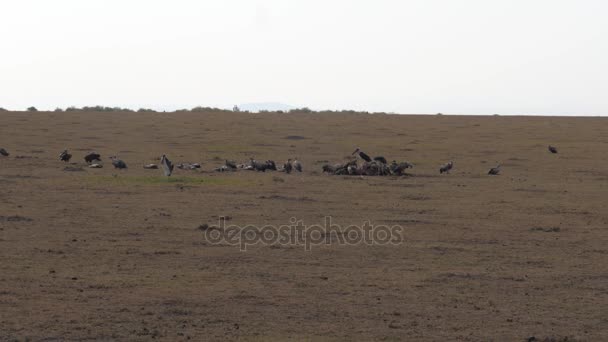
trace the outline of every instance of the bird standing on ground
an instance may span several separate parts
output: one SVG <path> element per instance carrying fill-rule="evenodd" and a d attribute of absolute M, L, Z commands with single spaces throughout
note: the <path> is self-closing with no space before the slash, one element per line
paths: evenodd
<path fill-rule="evenodd" d="M 225 166 L 229 168 L 234 170 L 235 169 L 237 168 L 237 165 L 235 161 L 229 160 L 225 160 Z"/>
<path fill-rule="evenodd" d="M 288 174 L 292 172 L 293 168 L 291 159 L 287 159 L 289 160 L 283 165 L 283 170 Z"/>
<path fill-rule="evenodd" d="M 557 154 L 558 152 L 556 147 L 549 145 L 548 148 L 549 151 L 554 154 Z"/>
<path fill-rule="evenodd" d="M 109 158 L 112 160 L 112 165 L 113 165 L 115 169 L 126 169 L 128 168 L 125 162 L 119 159 L 118 160 L 116 156 L 113 156 Z"/>
<path fill-rule="evenodd" d="M 296 157 L 292 163 L 293 169 L 294 169 L 299 172 L 302 172 L 303 170 L 301 162 Z"/>
<path fill-rule="evenodd" d="M 10 155 L 4 148 L 0 148 L 0 155 L 4 156 L 8 156 Z"/>
<path fill-rule="evenodd" d="M 69 162 L 72 156 L 73 155 L 69 153 L 67 149 L 65 149 L 59 156 L 60 160 L 66 162 L 66 163 Z"/>
<path fill-rule="evenodd" d="M 453 168 L 453 162 L 451 161 L 446 164 L 440 167 L 440 174 L 447 173 Z"/>
<path fill-rule="evenodd" d="M 266 169 L 270 170 L 277 171 L 276 163 L 272 160 L 267 160 L 266 163 Z"/>
<path fill-rule="evenodd" d="M 488 172 L 489 175 L 498 175 L 500 172 L 500 164 L 495 167 L 490 169 Z"/>
<path fill-rule="evenodd" d="M 324 173 L 334 174 L 335 173 L 337 169 L 341 167 L 341 165 L 336 166 L 328 164 L 324 164 L 326 165 L 323 165 L 322 169 Z"/>
<path fill-rule="evenodd" d="M 264 162 L 260 162 L 251 157 L 250 160 L 249 164 L 250 168 L 246 168 L 246 169 L 264 172 L 268 169 L 272 169 L 274 162 L 268 161 Z M 276 170 L 276 164 L 274 167 L 275 167 Z"/>
<path fill-rule="evenodd" d="M 362 151 L 361 152 L 360 148 L 356 148 L 356 150 L 351 154 L 353 155 L 358 154 L 360 158 L 367 162 L 371 162 L 372 161 L 371 157 Z"/>
<path fill-rule="evenodd" d="M 94 161 L 101 161 L 101 155 L 95 152 L 91 152 L 84 157 L 85 162 L 89 164 L 90 164 Z"/>
<path fill-rule="evenodd" d="M 161 164 L 163 171 L 164 175 L 168 177 L 171 176 L 172 172 L 173 172 L 174 166 L 170 160 L 163 154 L 161 158 Z"/>

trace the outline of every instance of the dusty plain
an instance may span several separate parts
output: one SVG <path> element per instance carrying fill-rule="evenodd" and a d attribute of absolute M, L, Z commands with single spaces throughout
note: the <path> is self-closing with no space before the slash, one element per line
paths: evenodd
<path fill-rule="evenodd" d="M 136 113 L 44 113 L 1 112 L 0 143 L 12 155 L 0 158 L 0 340 L 252 340 L 525 341 L 530 338 L 559 340 L 608 341 L 608 119 L 547 117 L 371 115 L 361 114 Z M 327 215 L 338 225 L 401 225 L 403 241 L 395 245 L 318 245 L 307 251 L 302 244 L 259 244 L 242 251 L 236 245 L 209 243 L 199 225 L 217 226 L 219 216 L 230 216 L 230 225 L 287 225 L 293 217 L 308 225 L 323 224 Z M 323 162 L 342 162 L 358 146 L 368 153 L 415 164 L 408 177 L 329 176 L 320 172 Z M 282 161 L 297 156 L 304 164 L 303 174 L 249 172 L 217 173 L 211 170 L 227 159 L 245 161 L 250 157 Z M 144 170 L 141 165 L 155 162 L 164 152 L 175 162 L 202 162 L 202 171 L 177 170 L 169 181 L 157 170 Z M 103 154 L 104 169 L 88 169 L 82 158 L 91 149 Z M 130 166 L 126 171 L 114 171 L 106 157 L 116 154 Z M 439 165 L 453 159 L 456 168 L 448 175 L 439 175 Z M 59 162 L 58 155 L 66 147 L 74 156 L 70 164 Z M 488 176 L 488 168 L 502 163 L 502 175 Z M 558 155 L 547 152 L 549 143 L 558 147 Z"/>

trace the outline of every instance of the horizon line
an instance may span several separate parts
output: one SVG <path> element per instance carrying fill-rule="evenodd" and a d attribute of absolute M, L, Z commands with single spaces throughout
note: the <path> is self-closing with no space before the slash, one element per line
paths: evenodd
<path fill-rule="evenodd" d="M 598 117 L 606 117 L 608 114 L 542 114 L 538 113 L 520 114 L 498 113 L 477 114 L 463 113 L 449 113 L 445 112 L 427 113 L 408 113 L 389 111 L 373 111 L 346 109 L 334 110 L 328 109 L 318 110 L 307 107 L 300 107 L 292 106 L 292 109 L 284 110 L 238 110 L 216 107 L 196 106 L 189 109 L 186 108 L 173 110 L 160 110 L 143 107 L 136 109 L 118 106 L 113 107 L 96 105 L 97 106 L 86 106 L 80 107 L 72 106 L 64 108 L 58 107 L 55 109 L 38 109 L 34 106 L 21 110 L 8 109 L 4 107 L 0 107 L 0 113 L 4 112 L 19 113 L 67 113 L 71 112 L 88 113 L 171 113 L 190 112 L 211 113 L 215 112 L 230 113 L 273 114 L 355 114 L 382 115 L 426 116 L 503 116 L 516 117 L 520 116 L 525 117 L 579 117 L 583 118 Z M 34 111 L 29 109 L 34 107 Z"/>

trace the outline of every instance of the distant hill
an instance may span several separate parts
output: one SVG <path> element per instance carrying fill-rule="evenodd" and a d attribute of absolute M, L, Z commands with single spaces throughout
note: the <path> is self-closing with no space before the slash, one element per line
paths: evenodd
<path fill-rule="evenodd" d="M 292 109 L 296 109 L 297 107 L 281 103 L 271 102 L 265 103 L 248 103 L 237 105 L 243 111 L 258 112 L 262 110 L 269 111 L 288 111 Z"/>

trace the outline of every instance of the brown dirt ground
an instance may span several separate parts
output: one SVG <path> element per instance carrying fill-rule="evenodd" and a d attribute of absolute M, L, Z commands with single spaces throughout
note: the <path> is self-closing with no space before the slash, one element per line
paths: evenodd
<path fill-rule="evenodd" d="M 231 339 L 254 340 L 427 340 L 522 341 L 532 336 L 596 341 L 608 340 L 608 119 L 594 118 L 359 115 L 202 114 L 197 113 L 1 113 L 0 145 L 13 154 L 0 160 L 0 340 L 47 340 L 208 340 Z M 308 252 L 300 245 L 255 245 L 242 252 L 235 246 L 209 244 L 198 225 L 217 224 L 217 216 L 228 215 L 234 225 L 288 224 L 291 216 L 316 225 L 330 214 L 335 224 L 386 224 L 403 226 L 403 244 L 390 246 L 342 245 L 317 246 Z M 322 161 L 342 161 L 357 145 L 369 153 L 416 164 L 409 177 L 383 178 L 330 176 L 320 173 Z M 241 172 L 218 174 L 210 171 L 226 158 L 244 161 L 250 156 L 281 161 L 297 155 L 306 167 L 303 174 Z M 94 149 L 106 157 L 116 153 L 131 166 L 119 173 L 107 167 L 70 173 L 56 157 L 67 146 L 74 155 L 71 167 L 85 166 L 81 156 Z M 141 168 L 165 152 L 175 162 L 203 162 L 203 172 L 178 170 L 170 183 L 158 171 Z M 439 165 L 453 159 L 456 167 L 450 175 L 438 175 Z M 485 173 L 499 161 L 504 173 L 494 177 Z M 546 150 L 549 143 L 557 146 L 561 152 L 554 156 Z"/>

